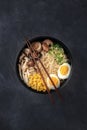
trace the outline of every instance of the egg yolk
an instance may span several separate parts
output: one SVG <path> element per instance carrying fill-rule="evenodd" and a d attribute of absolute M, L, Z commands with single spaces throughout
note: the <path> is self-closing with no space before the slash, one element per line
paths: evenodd
<path fill-rule="evenodd" d="M 62 66 L 61 65 L 60 72 L 62 75 L 66 75 L 67 74 L 69 69 L 68 66 L 64 66 L 66 65 Z"/>
<path fill-rule="evenodd" d="M 54 77 L 51 77 L 51 78 L 55 85 L 58 85 L 58 79 Z M 50 79 L 49 80 L 49 84 L 52 86 L 53 85 Z"/>

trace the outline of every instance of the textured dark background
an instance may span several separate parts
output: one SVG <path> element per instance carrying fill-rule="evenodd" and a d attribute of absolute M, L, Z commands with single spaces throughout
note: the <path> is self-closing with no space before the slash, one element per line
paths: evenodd
<path fill-rule="evenodd" d="M 38 130 L 36 129 L 47 130 L 87 130 L 87 1 L 85 0 L 30 0 L 0 0 L 0 130 Z M 51 36 L 57 38 L 63 42 L 71 51 L 73 59 L 73 71 L 72 76 L 68 84 L 64 88 L 60 90 L 65 100 L 62 104 L 55 93 L 52 94 L 55 98 L 56 102 L 54 106 L 51 103 L 47 95 L 45 95 L 34 93 L 25 88 L 18 79 L 16 74 L 15 65 L 17 56 L 20 50 L 24 44 L 24 38 L 28 35 L 30 39 L 41 35 L 46 35 Z"/>

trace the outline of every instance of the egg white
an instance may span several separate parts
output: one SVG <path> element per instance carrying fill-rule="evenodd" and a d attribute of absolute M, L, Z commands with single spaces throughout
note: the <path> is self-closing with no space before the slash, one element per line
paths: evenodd
<path fill-rule="evenodd" d="M 60 66 L 58 70 L 58 77 L 61 79 L 67 79 L 69 77 L 71 69 L 71 67 L 68 63 L 64 63 L 61 65 Z M 66 65 L 68 68 L 68 73 L 66 75 L 62 75 L 60 71 L 61 67 Z"/>
<path fill-rule="evenodd" d="M 58 84 L 56 85 L 57 89 L 60 85 L 60 81 L 58 77 L 54 74 L 50 74 L 50 77 L 54 77 L 58 80 Z M 50 85 L 49 80 L 49 78 L 47 78 L 47 84 L 49 89 L 52 90 L 50 89 L 54 90 L 56 88 L 52 85 Z"/>

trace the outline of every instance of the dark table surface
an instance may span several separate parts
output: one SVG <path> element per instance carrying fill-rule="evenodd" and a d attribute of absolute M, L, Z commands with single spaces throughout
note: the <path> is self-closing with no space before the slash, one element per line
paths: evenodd
<path fill-rule="evenodd" d="M 87 1 L 85 0 L 30 0 L 0 0 L 0 130 L 38 130 L 36 129 L 47 130 L 87 130 Z M 51 36 L 57 38 L 63 42 L 70 50 L 72 54 L 73 60 L 73 71 L 72 76 L 70 80 L 66 86 L 59 90 L 63 96 L 65 102 L 61 103 L 56 94 L 57 93 L 53 93 L 56 102 L 55 105 L 52 105 L 47 95 L 40 94 L 34 93 L 23 86 L 17 77 L 15 68 L 16 60 L 18 54 L 20 50 L 24 45 L 24 40 L 27 35 L 31 40 L 31 38 L 42 35 Z"/>

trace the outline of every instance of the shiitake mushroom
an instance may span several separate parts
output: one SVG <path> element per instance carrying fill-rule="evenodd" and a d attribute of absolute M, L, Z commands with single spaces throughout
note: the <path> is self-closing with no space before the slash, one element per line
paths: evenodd
<path fill-rule="evenodd" d="M 53 45 L 53 42 L 49 39 L 45 39 L 42 43 L 41 45 L 41 42 L 37 41 L 36 42 L 32 42 L 32 44 L 31 44 L 33 49 L 35 52 L 32 51 L 31 53 L 31 49 L 27 48 L 24 50 L 27 55 L 28 56 L 32 57 L 30 58 L 31 60 L 33 56 L 33 58 L 38 59 L 41 55 L 41 50 L 46 51 L 44 52 L 48 52 L 51 45 Z M 29 65 L 31 66 L 34 64 L 31 62 L 29 62 Z"/>
<path fill-rule="evenodd" d="M 49 51 L 49 47 L 46 43 L 42 43 L 42 47 L 44 51 L 48 52 Z"/>
<path fill-rule="evenodd" d="M 49 39 L 45 39 L 42 43 L 42 47 L 44 51 L 48 52 L 51 45 L 53 45 L 53 42 Z"/>
<path fill-rule="evenodd" d="M 41 43 L 39 42 L 33 42 L 32 45 L 33 49 L 38 52 L 40 52 L 42 48 Z"/>
<path fill-rule="evenodd" d="M 53 46 L 53 42 L 49 39 L 46 39 L 41 43 L 45 43 L 50 47 L 52 44 Z"/>

